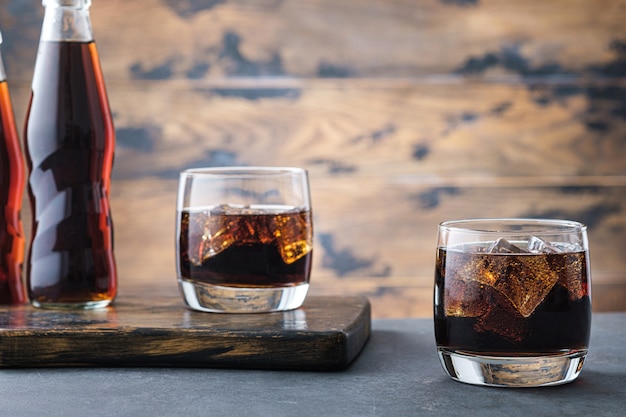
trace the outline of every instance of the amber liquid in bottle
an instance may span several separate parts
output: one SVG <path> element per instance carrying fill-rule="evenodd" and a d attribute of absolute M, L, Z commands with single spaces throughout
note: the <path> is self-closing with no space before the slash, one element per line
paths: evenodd
<path fill-rule="evenodd" d="M 29 195 L 33 213 L 33 233 L 28 261 L 27 283 L 29 295 L 34 306 L 95 308 L 108 305 L 116 295 L 117 279 L 113 248 L 113 229 L 109 204 L 110 180 L 114 151 L 115 134 L 95 42 L 41 41 L 39 48 L 25 130 L 27 162 L 30 170 Z"/>
<path fill-rule="evenodd" d="M 24 255 L 24 241 L 23 230 L 20 216 L 25 178 L 25 171 L 7 82 L 0 80 L 0 207 L 2 211 L 0 215 L 0 304 L 22 304 L 27 301 L 21 275 Z"/>

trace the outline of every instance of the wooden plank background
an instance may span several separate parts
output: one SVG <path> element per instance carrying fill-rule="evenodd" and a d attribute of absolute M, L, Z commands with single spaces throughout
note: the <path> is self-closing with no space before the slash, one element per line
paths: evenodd
<path fill-rule="evenodd" d="M 231 165 L 286 165 L 306 167 L 310 172 L 315 226 L 315 251 L 311 293 L 319 295 L 366 295 L 371 301 L 373 318 L 431 316 L 436 226 L 440 221 L 457 218 L 503 216 L 557 217 L 582 221 L 589 225 L 594 311 L 626 310 L 626 0 L 221 0 L 93 0 L 92 20 L 118 133 L 112 192 L 116 255 L 122 292 L 146 287 L 175 292 L 174 234 L 175 206 L 178 172 L 189 167 Z M 23 124 L 43 12 L 38 0 L 0 0 L 0 28 L 4 36 L 3 52 L 19 126 Z M 27 206 L 23 215 L 27 227 L 30 217 Z"/>

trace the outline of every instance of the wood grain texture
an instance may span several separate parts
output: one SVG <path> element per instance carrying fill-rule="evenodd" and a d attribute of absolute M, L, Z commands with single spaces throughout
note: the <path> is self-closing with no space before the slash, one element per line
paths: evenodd
<path fill-rule="evenodd" d="M 345 0 L 195 0 L 93 1 L 92 19 L 115 120 L 117 143 L 112 192 L 116 255 L 122 288 L 170 287 L 175 284 L 174 235 L 175 204 L 178 172 L 189 167 L 231 165 L 296 165 L 310 171 L 315 230 L 312 295 L 365 295 L 370 299 L 374 317 L 431 316 L 436 225 L 443 220 L 473 217 L 555 217 L 583 221 L 589 226 L 595 311 L 626 309 L 626 177 L 626 3 L 622 0 L 530 0 L 522 2 L 507 0 Z M 43 11 L 24 0 L 0 0 L 3 48 L 18 124 L 23 121 Z M 29 214 L 26 207 L 23 217 L 28 230 Z"/>
<path fill-rule="evenodd" d="M 355 359 L 369 338 L 371 315 L 369 302 L 364 297 L 309 297 L 300 309 L 285 312 L 256 314 L 217 314 L 196 312 L 185 308 L 180 297 L 175 293 L 166 296 L 120 296 L 114 306 L 103 310 L 81 311 L 36 310 L 32 307 L 12 308 L 0 308 L 0 367 L 141 366 L 227 367 L 231 368 L 329 371 L 343 369 Z"/>

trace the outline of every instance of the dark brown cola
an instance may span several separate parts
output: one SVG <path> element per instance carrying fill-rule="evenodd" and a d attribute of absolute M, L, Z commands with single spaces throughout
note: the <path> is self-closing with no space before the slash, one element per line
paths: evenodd
<path fill-rule="evenodd" d="M 32 239 L 28 262 L 27 280 L 29 296 L 35 305 L 96 307 L 108 304 L 116 295 L 117 279 L 113 250 L 113 227 L 109 208 L 110 176 L 113 162 L 115 135 L 95 42 L 42 41 L 39 48 L 32 86 L 32 92 L 25 128 L 25 137 L 27 160 L 30 169 L 29 196 L 33 211 Z"/>
<path fill-rule="evenodd" d="M 436 259 L 435 288 L 435 333 L 437 345 L 451 351 L 502 356 L 513 353 L 517 356 L 522 355 L 553 354 L 587 349 L 590 335 L 591 315 L 591 304 L 587 276 L 587 255 L 585 251 L 557 253 L 467 253 L 439 248 Z"/>
<path fill-rule="evenodd" d="M 24 238 L 20 213 L 22 205 L 23 189 L 26 175 L 9 92 L 6 80 L 0 80 L 0 222 L 0 304 L 21 304 L 26 302 L 26 295 L 22 280 L 22 267 L 24 255 Z"/>
<path fill-rule="evenodd" d="M 225 206 L 205 210 L 181 211 L 178 241 L 180 277 L 185 280 L 212 285 L 267 288 L 291 286 L 309 282 L 312 257 L 312 236 L 310 212 L 301 210 L 285 211 L 240 209 Z"/>

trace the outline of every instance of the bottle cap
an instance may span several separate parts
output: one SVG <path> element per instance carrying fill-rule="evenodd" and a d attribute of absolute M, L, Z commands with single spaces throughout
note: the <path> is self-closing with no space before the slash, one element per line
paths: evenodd
<path fill-rule="evenodd" d="M 42 0 L 43 6 L 48 7 L 48 6 L 53 7 L 63 7 L 84 8 L 89 8 L 91 5 L 91 0 Z"/>

